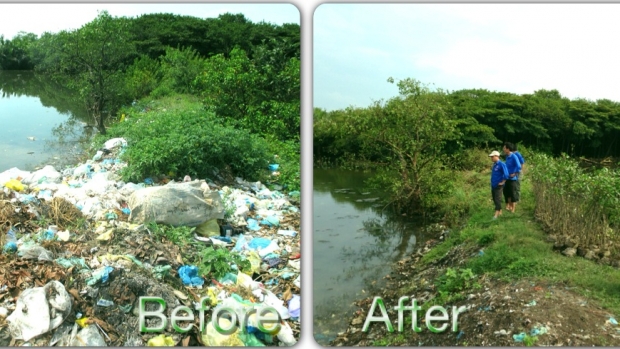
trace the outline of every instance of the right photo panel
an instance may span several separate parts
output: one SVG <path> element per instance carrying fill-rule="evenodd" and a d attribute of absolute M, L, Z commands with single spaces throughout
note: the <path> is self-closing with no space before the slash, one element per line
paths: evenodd
<path fill-rule="evenodd" d="M 313 192 L 313 336 L 320 346 L 620 346 L 620 100 L 620 52 L 615 46 L 620 34 L 620 4 L 323 4 L 315 9 L 313 27 Z"/>

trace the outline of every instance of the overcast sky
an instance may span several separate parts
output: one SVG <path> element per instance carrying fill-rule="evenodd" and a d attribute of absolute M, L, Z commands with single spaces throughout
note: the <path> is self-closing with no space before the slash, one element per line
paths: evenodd
<path fill-rule="evenodd" d="M 242 13 L 250 20 L 255 23 L 263 21 L 279 25 L 285 23 L 293 23 L 300 24 L 300 12 L 293 4 L 150 4 L 39 4 L 16 4 L 0 3 L 0 35 L 4 35 L 5 39 L 11 39 L 20 31 L 30 32 L 40 35 L 46 31 L 55 32 L 63 30 L 76 29 L 96 18 L 98 10 L 107 10 L 113 16 L 122 16 L 133 17 L 148 13 L 172 13 L 202 18 L 215 17 L 226 12 L 237 13 Z"/>
<path fill-rule="evenodd" d="M 604 98 L 620 101 L 620 51 L 616 45 L 620 36 L 620 4 L 331 4 L 322 4 L 314 12 L 313 63 L 314 85 L 314 106 L 330 110 L 355 106 L 366 107 L 374 100 L 387 99 L 398 94 L 396 86 L 385 81 L 391 76 L 396 79 L 411 78 L 451 91 L 467 88 L 477 88 L 522 94 L 531 93 L 539 89 L 557 89 L 562 95 L 571 99 L 584 98 L 594 100 Z"/>

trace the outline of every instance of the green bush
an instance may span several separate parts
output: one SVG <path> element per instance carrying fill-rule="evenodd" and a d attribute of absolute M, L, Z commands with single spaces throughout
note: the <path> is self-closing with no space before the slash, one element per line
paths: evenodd
<path fill-rule="evenodd" d="M 126 73 L 125 82 L 127 93 L 132 99 L 139 99 L 148 95 L 159 86 L 162 76 L 159 62 L 147 56 L 142 56 L 134 60 L 133 66 L 130 66 Z"/>
<path fill-rule="evenodd" d="M 164 175 L 180 176 L 189 175 L 193 177 L 205 178 L 217 173 L 228 179 L 237 176 L 250 180 L 260 180 L 269 162 L 268 146 L 265 140 L 246 131 L 223 126 L 213 115 L 204 111 L 188 108 L 158 108 L 147 113 L 133 109 L 125 122 L 119 123 L 110 128 L 107 138 L 124 137 L 128 142 L 128 146 L 121 158 L 129 164 L 121 172 L 123 179 L 127 181 L 142 181 L 145 177 Z"/>
<path fill-rule="evenodd" d="M 279 169 L 280 175 L 273 182 L 281 185 L 289 191 L 300 190 L 301 185 L 300 176 L 300 142 L 292 140 L 284 142 L 275 140 L 269 141 L 270 147 L 270 152 L 275 155 L 271 162 L 279 164 Z"/>

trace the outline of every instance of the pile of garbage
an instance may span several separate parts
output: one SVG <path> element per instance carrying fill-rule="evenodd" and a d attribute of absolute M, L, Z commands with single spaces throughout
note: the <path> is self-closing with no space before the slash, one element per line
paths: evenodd
<path fill-rule="evenodd" d="M 300 328 L 300 229 L 299 192 L 282 193 L 257 182 L 253 183 L 237 178 L 233 186 L 221 186 L 208 180 L 193 180 L 187 176 L 177 181 L 164 177 L 158 179 L 146 178 L 143 183 L 124 183 L 119 173 L 127 164 L 118 159 L 128 144 L 122 137 L 108 140 L 91 160 L 60 172 L 50 165 L 32 173 L 13 168 L 0 174 L 0 345 L 61 346 L 291 346 L 298 341 Z M 212 324 L 212 316 L 224 307 L 233 311 L 219 311 L 218 324 L 225 328 L 237 325 L 232 333 L 224 334 Z M 172 314 L 183 319 L 172 324 Z M 271 321 L 261 323 L 267 314 Z M 260 309 L 271 309 L 265 316 Z M 197 315 L 203 310 L 204 319 Z"/>

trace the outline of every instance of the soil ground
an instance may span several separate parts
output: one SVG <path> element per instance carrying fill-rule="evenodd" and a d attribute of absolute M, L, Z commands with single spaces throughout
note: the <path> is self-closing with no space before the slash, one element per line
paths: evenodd
<path fill-rule="evenodd" d="M 468 294 L 467 298 L 444 306 L 449 312 L 449 327 L 444 333 L 433 333 L 425 327 L 424 312 L 420 311 L 418 324 L 422 331 L 417 334 L 411 329 L 411 321 L 406 321 L 403 332 L 399 333 L 397 324 L 398 314 L 393 308 L 398 305 L 398 300 L 403 294 L 391 290 L 401 290 L 403 284 L 414 284 L 409 295 L 421 305 L 437 296 L 436 287 L 427 280 L 435 280 L 446 267 L 455 265 L 476 254 L 477 250 L 457 247 L 436 263 L 420 268 L 420 258 L 422 251 L 415 257 L 400 261 L 389 275 L 385 277 L 386 283 L 383 299 L 390 319 L 394 327 L 394 332 L 388 333 L 383 322 L 372 322 L 367 332 L 361 331 L 373 301 L 372 297 L 361 300 L 355 304 L 360 307 L 356 317 L 350 320 L 350 327 L 331 343 L 336 346 L 368 346 L 387 345 L 410 346 L 523 346 L 530 343 L 516 342 L 513 336 L 522 333 L 531 334 L 534 329 L 547 328 L 547 333 L 537 335 L 536 346 L 620 346 L 620 328 L 608 320 L 614 316 L 598 305 L 574 292 L 567 286 L 527 278 L 514 282 L 507 282 L 487 277 L 480 277 L 478 290 Z M 458 332 L 452 332 L 452 306 L 468 308 L 458 316 Z M 430 242 L 423 251 L 428 252 L 436 242 Z M 405 318 L 411 318 L 411 311 L 405 311 Z M 381 315 L 378 307 L 374 315 Z M 404 303 L 411 306 L 410 300 Z"/>

